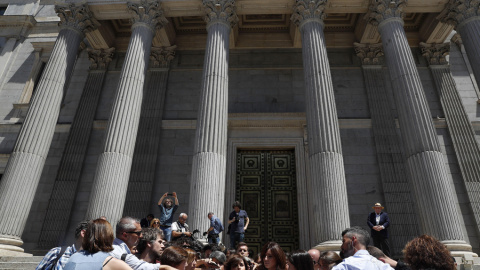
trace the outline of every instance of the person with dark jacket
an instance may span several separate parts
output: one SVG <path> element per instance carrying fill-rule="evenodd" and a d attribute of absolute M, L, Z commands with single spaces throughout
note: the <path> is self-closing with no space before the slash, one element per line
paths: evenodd
<path fill-rule="evenodd" d="M 371 230 L 371 235 L 373 239 L 374 246 L 382 250 L 386 256 L 390 256 L 390 249 L 388 243 L 388 237 L 389 237 L 387 228 L 389 227 L 390 221 L 387 213 L 381 211 L 385 208 L 379 203 L 377 203 L 372 207 L 374 210 L 374 212 L 370 213 L 367 220 L 367 223 Z"/>

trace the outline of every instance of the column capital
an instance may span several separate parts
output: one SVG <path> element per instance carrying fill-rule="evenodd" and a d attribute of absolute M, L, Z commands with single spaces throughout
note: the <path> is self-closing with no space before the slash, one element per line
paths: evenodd
<path fill-rule="evenodd" d="M 62 21 L 58 24 L 63 28 L 69 28 L 74 30 L 82 34 L 89 31 L 95 30 L 100 24 L 93 16 L 86 4 L 75 5 L 74 3 L 69 3 L 71 4 L 57 5 L 55 7 L 55 11 Z"/>
<path fill-rule="evenodd" d="M 458 45 L 460 48 L 463 43 L 462 39 L 459 33 L 457 33 L 452 36 L 451 41 Z"/>
<path fill-rule="evenodd" d="M 107 67 L 109 62 L 111 62 L 115 51 L 114 47 L 111 48 L 96 50 L 89 48 L 87 49 L 88 55 L 88 57 L 91 62 L 91 64 L 89 68 L 91 70 L 106 70 Z"/>
<path fill-rule="evenodd" d="M 153 68 L 168 68 L 170 64 L 171 60 L 173 60 L 175 56 L 175 50 L 177 47 L 175 44 L 174 46 L 166 47 L 152 47 L 150 56 L 151 62 Z"/>
<path fill-rule="evenodd" d="M 127 2 L 127 7 L 129 11 L 133 16 L 132 20 L 132 28 L 137 25 L 142 24 L 148 26 L 154 34 L 157 28 L 161 28 L 166 25 L 168 21 L 165 17 L 162 9 L 158 1 L 152 1 L 142 0 L 139 2 Z"/>
<path fill-rule="evenodd" d="M 437 18 L 441 21 L 448 24 L 453 25 L 456 29 L 461 28 L 463 24 L 471 20 L 480 19 L 480 2 L 476 0 L 450 0 L 444 9 Z"/>
<path fill-rule="evenodd" d="M 323 23 L 323 21 L 326 17 L 326 14 L 324 12 L 326 6 L 327 0 L 297 0 L 292 14 L 291 19 L 297 26 L 301 28 L 301 27 L 305 22 L 314 20 Z"/>
<path fill-rule="evenodd" d="M 450 44 L 449 42 L 441 44 L 429 44 L 422 42 L 420 42 L 420 46 L 422 53 L 422 54 L 426 59 L 428 62 L 430 66 L 435 65 L 448 65 L 448 63 L 446 59 L 446 57 L 449 53 L 450 49 Z"/>
<path fill-rule="evenodd" d="M 378 25 L 384 21 L 393 18 L 403 19 L 403 14 L 404 16 L 403 10 L 408 0 L 373 0 L 369 6 L 369 10 L 365 16 L 366 20 L 373 25 Z"/>
<path fill-rule="evenodd" d="M 236 12 L 235 0 L 203 0 L 203 7 L 204 5 L 206 15 L 205 15 L 204 19 L 207 24 L 207 29 L 209 25 L 215 23 L 223 23 L 229 25 L 229 27 L 234 27 L 238 22 L 238 18 Z"/>
<path fill-rule="evenodd" d="M 355 41 L 354 46 L 355 52 L 357 56 L 361 59 L 362 63 L 362 65 L 381 65 L 383 61 L 382 61 L 380 57 L 384 56 L 383 48 L 381 43 L 373 44 L 368 44 L 356 43 Z"/>

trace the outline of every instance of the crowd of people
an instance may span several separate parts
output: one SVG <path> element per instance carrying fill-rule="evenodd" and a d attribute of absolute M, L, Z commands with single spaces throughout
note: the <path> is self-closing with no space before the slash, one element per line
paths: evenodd
<path fill-rule="evenodd" d="M 130 217 L 123 217 L 116 224 L 114 237 L 112 225 L 103 217 L 93 220 L 80 222 L 75 231 L 75 243 L 67 247 L 56 247 L 48 252 L 36 269 L 76 270 L 97 269 L 159 269 L 167 270 L 178 269 L 183 270 L 206 269 L 241 270 L 320 270 L 364 269 L 397 270 L 410 269 L 414 270 L 427 269 L 452 270 L 456 269 L 455 261 L 444 244 L 429 235 L 423 235 L 412 240 L 404 247 L 404 260 L 394 261 L 380 249 L 370 245 L 371 235 L 361 227 L 346 228 L 342 233 L 342 243 L 340 252 L 330 251 L 323 251 L 313 248 L 307 251 L 299 250 L 287 253 L 276 242 L 266 242 L 259 254 L 253 254 L 242 236 L 248 225 L 248 217 L 245 211 L 241 212 L 241 206 L 238 201 L 233 204 L 234 209 L 229 218 L 229 223 L 242 227 L 243 233 L 231 228 L 230 234 L 234 233 L 234 245 L 228 249 L 220 243 L 219 235 L 223 230 L 223 224 L 211 211 L 206 215 L 210 221 L 210 228 L 203 234 L 208 236 L 208 244 L 193 237 L 196 232 L 190 232 L 186 223 L 188 216 L 181 212 L 177 221 L 173 222 L 173 215 L 178 207 L 178 201 L 174 192 L 175 203 L 166 200 L 167 193 L 160 199 L 159 204 L 163 216 L 157 219 L 152 214 L 141 220 Z"/>

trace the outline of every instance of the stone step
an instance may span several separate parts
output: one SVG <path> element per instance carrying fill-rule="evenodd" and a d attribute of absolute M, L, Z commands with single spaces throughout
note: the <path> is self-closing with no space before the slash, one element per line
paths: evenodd
<path fill-rule="evenodd" d="M 40 262 L 0 262 L 0 268 L 1 270 L 12 269 L 18 270 L 19 269 L 30 270 L 34 270 L 38 264 Z"/>
<path fill-rule="evenodd" d="M 1 256 L 0 259 L 0 263 L 5 262 L 35 262 L 38 264 L 43 258 L 43 256 L 34 256 L 24 257 L 6 256 Z"/>

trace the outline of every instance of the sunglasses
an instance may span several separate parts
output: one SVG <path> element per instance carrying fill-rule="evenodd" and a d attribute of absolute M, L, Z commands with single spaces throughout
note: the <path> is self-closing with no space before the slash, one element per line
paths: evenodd
<path fill-rule="evenodd" d="M 142 232 L 143 231 L 131 231 L 129 232 L 124 232 L 126 233 L 133 234 L 137 234 L 135 235 L 140 236 Z"/>
<path fill-rule="evenodd" d="M 155 222 L 152 224 L 161 224 L 159 222 Z"/>

